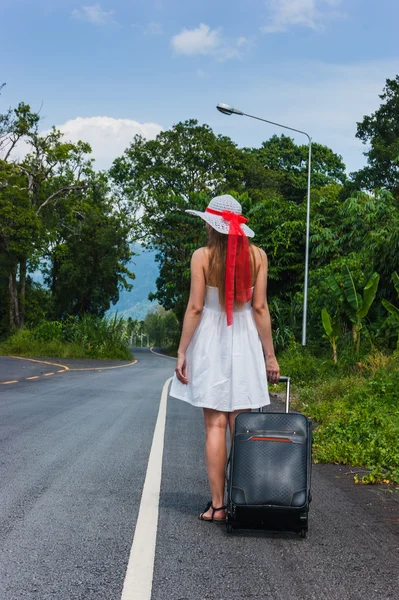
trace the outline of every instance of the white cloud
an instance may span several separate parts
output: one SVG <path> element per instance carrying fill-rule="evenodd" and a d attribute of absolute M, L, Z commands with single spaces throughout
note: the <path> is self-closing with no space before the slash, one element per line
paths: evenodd
<path fill-rule="evenodd" d="M 172 37 L 171 44 L 176 53 L 190 56 L 197 55 L 209 55 L 213 57 L 217 60 L 222 61 L 232 58 L 240 58 L 243 49 L 247 44 L 247 39 L 244 37 L 240 37 L 236 40 L 231 42 L 223 38 L 220 28 L 211 29 L 208 25 L 202 23 L 197 28 L 190 30 L 185 28 L 178 34 Z"/>
<path fill-rule="evenodd" d="M 163 128 L 158 123 L 141 123 L 128 119 L 117 119 L 103 116 L 84 118 L 78 117 L 55 127 L 64 134 L 63 140 L 75 143 L 81 140 L 90 144 L 93 152 L 92 156 L 95 160 L 95 169 L 108 169 L 115 158 L 121 156 L 137 133 L 147 139 L 154 139 Z M 16 160 L 21 160 L 31 148 L 22 139 L 13 152 L 12 157 Z M 43 136 L 49 130 L 40 132 Z"/>
<path fill-rule="evenodd" d="M 174 49 L 178 54 L 192 55 L 197 54 L 208 54 L 213 52 L 222 45 L 222 41 L 220 29 L 211 29 L 208 25 L 200 24 L 196 29 L 190 30 L 184 29 L 178 34 L 173 37 L 171 42 Z"/>
<path fill-rule="evenodd" d="M 91 145 L 93 151 L 93 155 L 96 160 L 95 165 L 97 169 L 105 169 L 110 167 L 114 159 L 122 154 L 133 139 L 134 135 L 139 134 L 148 139 L 154 139 L 162 129 L 161 125 L 154 123 L 140 123 L 136 121 L 128 119 L 118 119 L 102 116 L 84 118 L 80 117 L 70 120 L 63 124 L 56 126 L 64 135 L 64 139 L 69 141 L 76 142 L 80 140 L 87 142 Z"/>
<path fill-rule="evenodd" d="M 99 4 L 88 6 L 83 6 L 79 9 L 74 9 L 72 12 L 72 17 L 81 20 L 87 21 L 95 25 L 105 25 L 113 21 L 114 10 L 108 11 L 103 10 Z"/>
<path fill-rule="evenodd" d="M 81 140 L 90 144 L 93 152 L 92 156 L 95 160 L 95 169 L 108 169 L 116 158 L 122 155 L 136 134 L 143 136 L 146 140 L 152 140 L 162 131 L 163 127 L 157 123 L 142 123 L 128 119 L 114 119 L 110 117 L 78 117 L 55 127 L 64 134 L 63 141 L 76 143 Z M 21 160 L 31 149 L 25 141 L 21 139 L 11 155 L 14 160 Z M 41 131 L 41 135 L 46 135 L 50 130 Z"/>
<path fill-rule="evenodd" d="M 266 33 L 275 33 L 287 31 L 290 27 L 299 26 L 312 29 L 317 31 L 323 29 L 325 21 L 340 16 L 336 9 L 342 0 L 267 0 L 267 4 L 270 10 L 271 15 L 268 24 L 261 29 Z"/>

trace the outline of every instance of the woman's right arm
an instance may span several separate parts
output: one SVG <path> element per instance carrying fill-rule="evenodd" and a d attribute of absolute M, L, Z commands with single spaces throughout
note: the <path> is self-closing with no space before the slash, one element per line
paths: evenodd
<path fill-rule="evenodd" d="M 278 363 L 276 359 L 273 345 L 271 323 L 270 314 L 267 301 L 267 273 L 268 269 L 267 256 L 263 250 L 257 248 L 259 254 L 256 261 L 257 273 L 253 295 L 253 311 L 255 322 L 261 341 L 265 357 L 268 382 L 273 383 L 278 382 L 280 377 L 280 371 Z"/>
<path fill-rule="evenodd" d="M 188 384 L 188 379 L 186 373 L 186 351 L 188 347 L 201 318 L 204 304 L 205 287 L 204 264 L 204 249 L 200 248 L 193 253 L 191 260 L 191 278 L 190 295 L 184 319 L 181 337 L 177 354 L 177 359 L 175 371 L 178 379 L 184 384 Z"/>

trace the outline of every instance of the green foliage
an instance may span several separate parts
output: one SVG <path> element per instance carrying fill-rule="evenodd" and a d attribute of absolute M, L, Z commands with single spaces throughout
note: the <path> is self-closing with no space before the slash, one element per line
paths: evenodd
<path fill-rule="evenodd" d="M 115 211 L 106 180 L 103 176 L 93 177 L 90 185 L 85 191 L 78 204 L 80 218 L 77 222 L 75 211 L 65 206 L 52 212 L 53 218 L 68 227 L 57 227 L 54 235 L 46 249 L 46 262 L 41 266 L 46 282 L 52 293 L 52 318 L 62 319 L 67 315 L 82 315 L 86 313 L 102 316 L 118 300 L 120 288 L 130 290 L 132 285 L 127 281 L 135 276 L 127 269 L 126 264 L 132 255 L 129 243 L 130 221 L 126 216 Z M 76 203 L 72 201 L 72 206 L 77 207 Z"/>
<path fill-rule="evenodd" d="M 179 323 L 175 315 L 172 311 L 166 311 L 161 307 L 158 308 L 148 313 L 144 321 L 143 326 L 144 330 L 149 334 L 150 344 L 155 346 L 164 348 L 177 347 L 180 336 L 180 328 Z"/>
<path fill-rule="evenodd" d="M 95 174 L 91 165 L 89 144 L 81 141 L 74 144 L 63 140 L 61 132 L 53 128 L 44 135 L 39 134 L 40 116 L 22 103 L 0 116 L 0 148 L 3 152 L 0 164 L 0 304 L 7 304 L 7 312 L 0 315 L 3 319 L 8 318 L 10 331 L 27 323 L 37 323 L 43 316 L 37 303 L 38 314 L 32 314 L 33 304 L 29 295 L 39 290 L 30 284 L 28 274 L 42 264 L 49 287 L 51 302 L 46 302 L 46 317 L 59 319 L 68 314 L 81 314 L 85 312 L 103 315 L 112 303 L 117 301 L 120 289 L 129 289 L 128 277 L 134 277 L 125 266 L 131 255 L 129 247 L 130 218 L 112 195 L 105 174 Z M 27 153 L 21 160 L 14 160 L 11 152 L 21 140 L 26 145 Z M 3 285 L 3 278 L 8 278 L 8 287 Z"/>
<path fill-rule="evenodd" d="M 128 348 L 129 338 L 126 321 L 116 315 L 109 319 L 85 314 L 82 318 L 72 317 L 63 322 L 43 322 L 32 330 L 26 329 L 17 331 L 0 345 L 0 354 L 5 355 L 36 356 L 58 358 L 82 358 L 115 359 L 127 360 L 131 359 L 131 354 Z"/>
<path fill-rule="evenodd" d="M 382 317 L 380 300 L 384 298 L 391 302 L 395 301 L 391 281 L 391 273 L 399 268 L 399 212 L 397 208 L 397 202 L 390 192 L 376 190 L 373 194 L 355 193 L 342 202 L 338 193 L 330 189 L 321 191 L 327 194 L 328 199 L 315 201 L 315 218 L 311 224 L 311 269 L 308 283 L 314 288 L 308 292 L 312 299 L 309 308 L 311 319 L 315 324 L 315 314 L 319 314 L 324 305 L 330 310 L 335 310 L 331 297 L 331 291 L 326 292 L 325 281 L 339 278 L 342 284 L 344 264 L 349 267 L 357 289 L 365 284 L 374 272 L 379 273 L 380 279 L 375 301 L 369 310 L 368 319 L 375 322 Z M 341 287 L 340 294 L 335 293 L 338 299 L 344 293 Z"/>
<path fill-rule="evenodd" d="M 399 397 L 398 393 L 399 379 L 399 370 L 391 371 L 381 370 L 368 380 L 358 380 L 352 379 L 353 389 L 344 391 L 343 396 L 333 399 L 324 397 L 325 402 L 330 399 L 328 418 L 324 419 L 314 436 L 315 441 L 314 448 L 316 460 L 327 462 L 333 461 L 364 466 L 372 470 L 379 468 L 387 471 L 387 477 L 399 482 L 399 452 L 397 442 L 399 431 Z"/>
<path fill-rule="evenodd" d="M 328 282 L 339 304 L 338 309 L 342 308 L 352 323 L 353 338 L 357 353 L 360 347 L 360 337 L 361 331 L 364 326 L 364 321 L 376 296 L 380 276 L 374 272 L 364 288 L 363 297 L 357 292 L 352 274 L 347 264 L 345 264 L 342 275 L 342 279 L 339 284 L 331 277 L 328 278 Z"/>
<path fill-rule="evenodd" d="M 28 329 L 18 330 L 4 342 L 0 344 L 0 355 L 7 355 L 30 356 L 45 358 L 84 358 L 85 354 L 81 346 L 66 343 L 59 339 L 44 341 L 35 339 L 32 331 Z"/>
<path fill-rule="evenodd" d="M 373 274 L 367 283 L 364 289 L 363 299 L 361 299 L 361 303 L 356 312 L 357 319 L 363 319 L 367 316 L 371 306 L 375 299 L 377 291 L 380 278 L 379 273 L 373 273 Z"/>
<path fill-rule="evenodd" d="M 337 361 L 337 340 L 339 336 L 340 328 L 339 313 L 336 313 L 333 319 L 328 312 L 326 308 L 323 308 L 321 313 L 323 326 L 326 336 L 329 340 L 333 350 L 333 360 L 336 365 Z"/>
<path fill-rule="evenodd" d="M 390 358 L 375 352 L 363 358 L 360 362 L 352 359 L 349 363 L 340 359 L 336 365 L 320 356 L 313 356 L 309 350 L 298 349 L 285 351 L 279 358 L 282 373 L 292 376 L 294 407 L 311 417 L 315 423 L 313 452 L 315 462 L 332 462 L 365 467 L 371 471 L 363 482 L 379 481 L 385 479 L 399 483 L 399 448 L 397 442 L 399 431 L 399 358 Z"/>
<path fill-rule="evenodd" d="M 40 323 L 46 320 L 51 310 L 51 294 L 49 290 L 41 284 L 32 280 L 32 278 L 28 275 L 26 283 L 25 319 L 28 327 L 33 328 L 37 326 Z"/>
<path fill-rule="evenodd" d="M 257 150 L 239 150 L 229 138 L 215 135 L 209 127 L 191 120 L 176 125 L 148 142 L 137 136 L 123 156 L 115 160 L 110 173 L 120 196 L 128 205 L 133 214 L 140 214 L 136 232 L 148 246 L 155 249 L 160 266 L 160 275 L 157 281 L 157 292 L 151 296 L 165 308 L 174 310 L 181 323 L 183 317 L 189 292 L 189 261 L 193 250 L 206 242 L 204 224 L 198 219 L 186 215 L 184 211 L 187 207 L 203 210 L 213 195 L 230 192 L 243 204 L 243 209 L 256 233 L 256 244 L 265 249 L 269 256 L 270 276 L 269 295 L 286 299 L 303 285 L 303 260 L 305 248 L 305 223 L 306 209 L 303 198 L 307 185 L 307 146 L 296 146 L 288 136 L 274 137 Z M 314 144 L 314 185 L 334 185 L 345 180 L 345 169 L 341 159 L 326 147 Z"/>
<path fill-rule="evenodd" d="M 145 246 L 157 250 L 156 259 L 160 265 L 160 273 L 157 282 L 157 292 L 149 297 L 156 300 L 167 310 L 173 309 L 181 323 L 188 298 L 191 254 L 200 245 L 206 242 L 204 223 L 184 213 L 186 208 L 204 209 L 212 195 L 232 188 L 239 189 L 242 184 L 243 169 L 248 160 L 229 138 L 215 135 L 208 125 L 200 125 L 194 119 L 174 125 L 170 130 L 162 132 L 153 140 L 147 141 L 137 135 L 122 157 L 115 160 L 110 173 L 118 194 L 127 204 L 132 215 L 141 215 L 136 221 L 136 236 L 144 242 Z"/>
<path fill-rule="evenodd" d="M 151 301 L 155 300 L 167 310 L 174 311 L 180 323 L 182 323 L 189 295 L 190 283 L 190 259 L 192 254 L 199 246 L 206 245 L 206 233 L 204 222 L 200 219 L 183 212 L 188 206 L 200 210 L 204 209 L 210 199 L 200 194 L 190 194 L 190 200 L 188 204 L 184 198 L 174 198 L 171 202 L 174 209 L 169 212 L 167 207 L 163 206 L 163 214 L 158 212 L 160 205 L 155 212 L 149 210 L 146 216 L 142 218 L 143 227 L 148 228 L 148 244 L 154 234 L 158 237 L 152 238 L 151 247 L 156 249 L 156 260 L 159 264 L 159 276 L 156 281 L 157 291 L 148 296 Z"/>
<path fill-rule="evenodd" d="M 256 233 L 255 243 L 267 251 L 269 262 L 268 298 L 280 302 L 273 315 L 275 343 L 279 349 L 290 347 L 299 339 L 301 316 L 299 310 L 293 326 L 288 308 L 293 297 L 301 310 L 303 292 L 308 146 L 295 144 L 288 136 L 274 136 L 257 148 L 241 149 L 228 137 L 216 135 L 210 127 L 191 120 L 179 123 L 150 141 L 136 136 L 123 156 L 116 159 L 109 174 L 93 172 L 89 144 L 66 142 L 59 131 L 52 129 L 42 138 L 39 134 L 40 116 L 22 103 L 0 116 L 0 146 L 3 150 L 0 173 L 0 336 L 7 332 L 3 322 L 11 317 L 10 326 L 26 323 L 33 327 L 44 319 L 65 321 L 69 315 L 95 314 L 101 317 L 118 298 L 120 290 L 130 290 L 132 275 L 126 265 L 131 256 L 129 245 L 134 237 L 155 250 L 160 269 L 156 292 L 150 296 L 168 310 L 172 309 L 181 324 L 189 293 L 189 260 L 194 249 L 207 242 L 203 221 L 184 213 L 187 207 L 204 209 L 212 195 L 230 192 L 242 202 L 244 211 Z M 394 316 L 387 322 L 381 299 L 395 307 L 395 297 L 390 279 L 392 272 L 399 269 L 399 211 L 394 185 L 381 190 L 373 186 L 372 194 L 357 190 L 355 182 L 347 181 L 342 159 L 327 147 L 314 143 L 312 161 L 308 342 L 326 348 L 320 314 L 324 307 L 332 316 L 336 303 L 327 282 L 335 279 L 347 311 L 341 318 L 344 339 L 346 328 L 360 324 L 369 337 L 362 337 L 362 344 L 393 345 Z M 387 126 L 395 113 L 398 80 L 388 80 L 383 99 L 385 105 L 364 123 L 363 142 L 376 133 L 374 151 L 385 149 L 388 162 L 396 143 Z M 27 142 L 28 154 L 21 162 L 12 161 L 7 149 L 20 140 Z M 360 313 L 352 304 L 360 301 L 356 292 L 369 282 L 374 272 L 380 273 L 380 283 L 372 303 L 375 281 L 364 291 Z M 48 290 L 30 283 L 29 276 L 41 264 Z M 397 176 L 392 160 L 390 176 Z"/>
<path fill-rule="evenodd" d="M 308 348 L 296 345 L 289 348 L 278 355 L 278 359 L 281 373 L 290 376 L 294 385 L 299 386 L 316 383 L 322 373 L 328 370 L 333 363 L 323 358 L 313 356 Z"/>
<path fill-rule="evenodd" d="M 384 307 L 390 314 L 390 320 L 394 326 L 398 336 L 396 349 L 399 354 L 399 308 L 395 306 L 385 299 L 383 298 L 382 303 Z M 399 298 L 399 276 L 395 271 L 392 276 L 392 281 L 393 279 L 394 286 Z"/>
<path fill-rule="evenodd" d="M 94 315 L 86 314 L 79 318 L 69 318 L 63 326 L 63 335 L 65 340 L 83 347 L 87 356 L 94 358 L 103 358 L 112 356 L 114 358 L 127 358 L 131 355 L 127 349 L 129 341 L 129 337 L 126 320 L 116 314 L 109 318 L 101 318 Z"/>
<path fill-rule="evenodd" d="M 399 164 L 398 160 L 399 154 L 399 75 L 394 79 L 387 79 L 385 87 L 380 97 L 382 101 L 381 105 L 372 115 L 364 117 L 362 122 L 357 123 L 357 137 L 370 148 L 365 153 L 368 164 L 365 168 L 356 173 L 356 183 L 359 188 L 365 188 L 369 190 L 377 188 L 385 188 L 391 191 L 397 196 L 399 192 Z"/>
<path fill-rule="evenodd" d="M 55 321 L 51 322 L 47 321 L 44 321 L 37 326 L 32 332 L 33 339 L 43 341 L 58 340 L 62 339 L 63 330 L 62 323 Z"/>
<path fill-rule="evenodd" d="M 266 251 L 268 256 L 269 270 L 268 293 L 270 298 L 277 295 L 282 299 L 286 299 L 296 291 L 303 286 L 306 216 L 306 210 L 305 205 L 299 205 L 292 201 L 280 197 L 274 196 L 256 204 L 247 213 L 256 235 L 254 242 Z"/>
<path fill-rule="evenodd" d="M 266 173 L 274 178 L 275 191 L 280 195 L 297 203 L 302 203 L 307 193 L 308 165 L 308 145 L 296 145 L 290 137 L 284 135 L 280 136 L 274 135 L 268 140 L 262 143 L 261 147 L 250 151 L 251 155 L 255 157 L 264 168 Z M 333 183 L 344 183 L 346 179 L 345 168 L 342 158 L 327 147 L 314 142 L 312 146 L 312 187 L 318 189 Z"/>
<path fill-rule="evenodd" d="M 273 339 L 275 351 L 278 352 L 295 344 L 295 338 L 300 335 L 301 327 L 302 306 L 298 301 L 296 295 L 284 301 L 274 296 L 269 302 L 269 307 L 271 318 Z"/>

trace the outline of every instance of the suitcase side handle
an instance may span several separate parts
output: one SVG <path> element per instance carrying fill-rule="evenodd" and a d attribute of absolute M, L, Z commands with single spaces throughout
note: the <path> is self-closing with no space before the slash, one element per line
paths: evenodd
<path fill-rule="evenodd" d="M 286 383 L 286 395 L 285 408 L 285 412 L 288 413 L 289 411 L 290 391 L 290 377 L 284 376 L 280 376 L 279 383 Z"/>

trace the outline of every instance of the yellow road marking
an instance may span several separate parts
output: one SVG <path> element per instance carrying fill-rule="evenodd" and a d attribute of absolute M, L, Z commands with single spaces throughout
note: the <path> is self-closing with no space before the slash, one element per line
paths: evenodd
<path fill-rule="evenodd" d="M 69 371 L 78 371 L 99 370 L 105 370 L 122 368 L 127 367 L 134 365 L 138 362 L 138 360 L 134 360 L 133 362 L 127 364 L 114 366 L 108 367 L 101 367 L 81 368 L 70 368 Z"/>
<path fill-rule="evenodd" d="M 69 370 L 69 367 L 59 363 L 57 363 L 41 360 L 24 357 L 15 356 L 11 356 L 11 358 L 22 360 L 25 360 L 38 363 L 51 365 L 52 366 L 62 367 L 65 370 Z"/>
<path fill-rule="evenodd" d="M 47 364 L 49 365 L 63 367 L 56 372 L 61 373 L 67 371 L 89 371 L 117 369 L 121 368 L 128 367 L 135 365 L 138 361 L 137 359 L 130 363 L 126 364 L 113 366 L 103 367 L 75 368 L 71 368 L 65 365 L 60 364 L 47 361 L 16 356 L 11 356 L 11 358 L 22 360 L 25 360 L 42 364 Z M 54 372 L 43 374 L 43 376 L 49 376 L 54 374 Z M 28 380 L 38 378 L 39 376 L 24 378 Z M 2 382 L 5 383 L 15 383 L 19 381 L 17 380 L 9 382 Z"/>
<path fill-rule="evenodd" d="M 11 380 L 13 381 L 1 382 L 2 385 L 6 385 L 16 383 L 20 380 Z"/>

